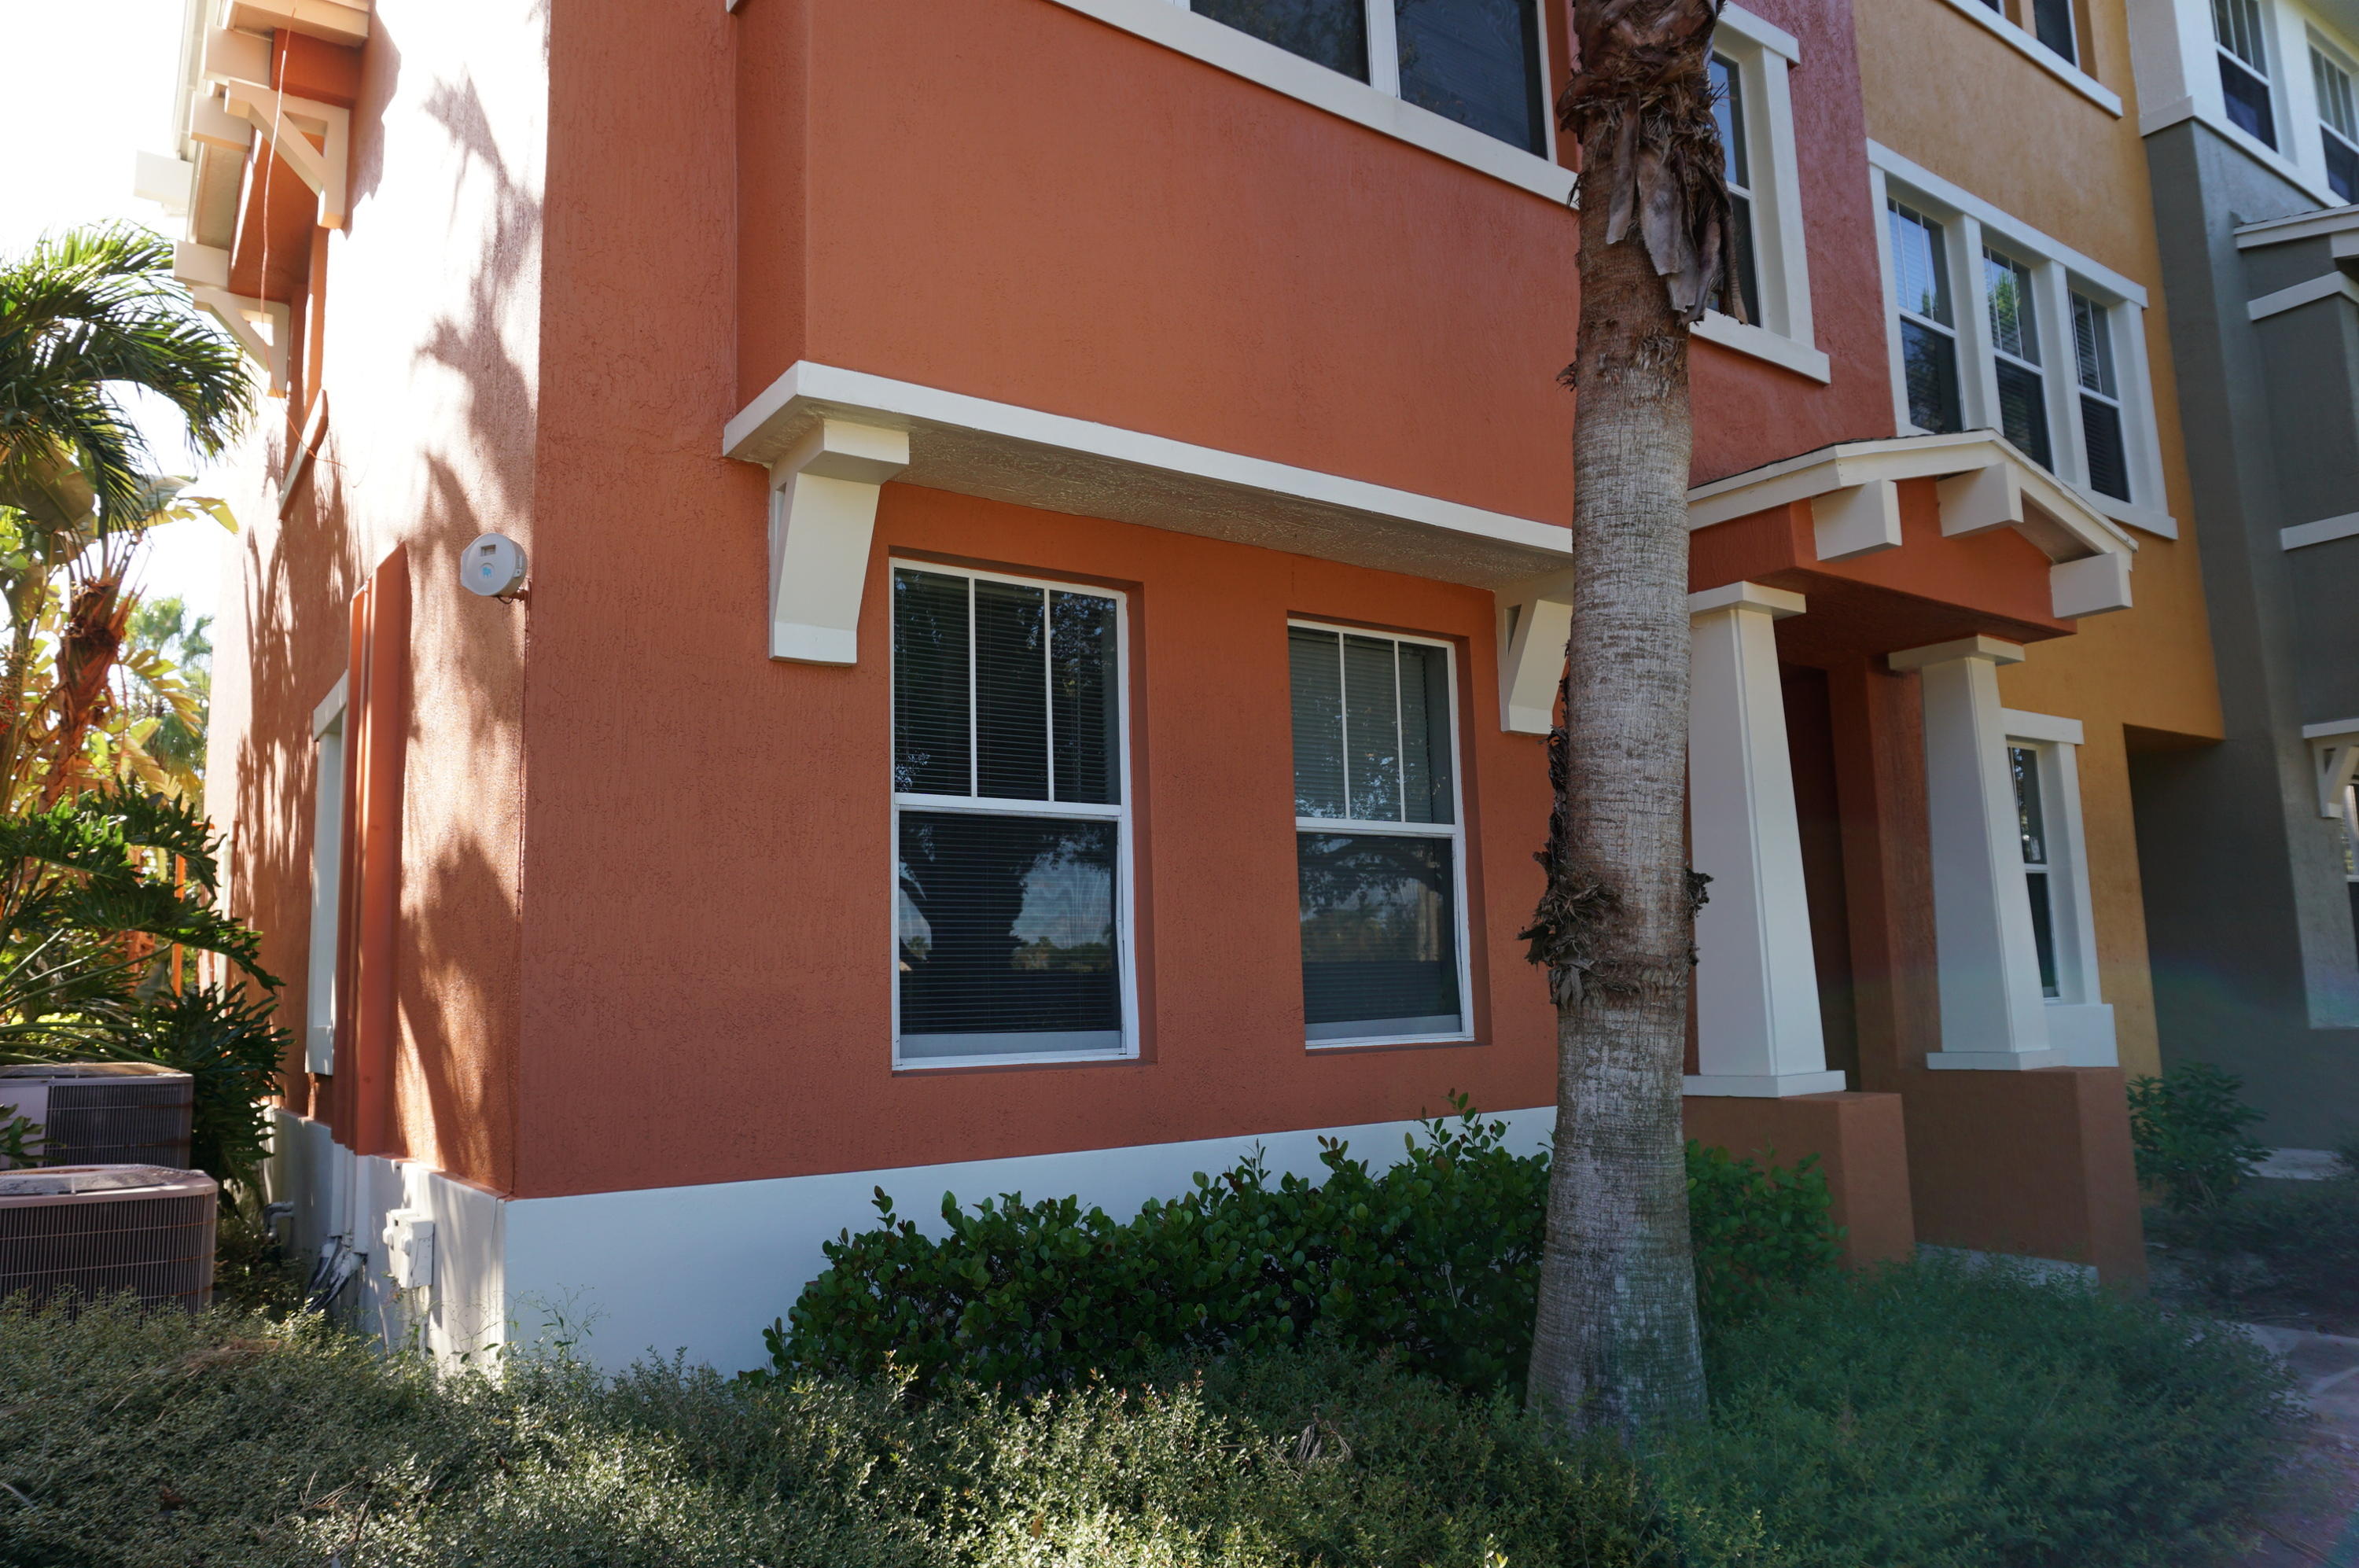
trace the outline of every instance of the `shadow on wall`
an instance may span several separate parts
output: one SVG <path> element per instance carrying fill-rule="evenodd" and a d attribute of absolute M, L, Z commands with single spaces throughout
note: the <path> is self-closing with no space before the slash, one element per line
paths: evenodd
<path fill-rule="evenodd" d="M 346 666 L 350 600 L 371 569 L 397 547 L 408 550 L 414 586 L 398 971 L 397 1151 L 494 1189 L 512 1184 L 504 1129 L 512 1115 L 512 1071 L 505 1046 L 516 1034 L 524 607 L 480 600 L 459 590 L 455 564 L 466 541 L 488 530 L 529 539 L 535 474 L 540 193 L 503 149 L 477 81 L 462 67 L 404 108 L 395 91 L 404 59 L 382 16 L 364 58 L 362 105 L 354 116 L 353 213 L 330 285 L 324 376 L 332 414 L 322 446 L 274 539 L 250 528 L 241 543 L 252 718 L 235 757 L 235 895 L 265 934 L 271 965 L 291 981 L 283 1006 L 299 1022 L 311 882 L 312 709 Z M 400 189 L 448 194 L 439 227 L 384 199 L 388 178 Z M 283 472 L 283 453 L 266 452 L 270 478 Z M 288 1103 L 309 1108 L 299 1083 Z M 530 18 L 546 34 L 544 7 Z"/>

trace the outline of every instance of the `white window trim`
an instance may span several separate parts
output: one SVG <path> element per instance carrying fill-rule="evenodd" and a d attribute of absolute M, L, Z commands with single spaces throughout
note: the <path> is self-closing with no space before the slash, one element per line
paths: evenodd
<path fill-rule="evenodd" d="M 1376 637 L 1394 642 L 1440 648 L 1444 653 L 1449 707 L 1452 809 L 1447 833 L 1434 831 L 1442 824 L 1296 816 L 1296 833 L 1386 833 L 1413 837 L 1449 838 L 1452 846 L 1455 940 L 1462 1030 L 1447 1034 L 1380 1036 L 1314 1040 L 1305 1040 L 1305 1049 L 1313 1051 L 1353 1049 L 1464 1043 L 1475 1040 L 1470 944 L 1471 919 L 1468 908 L 1464 794 L 1464 746 L 1462 738 L 1456 647 L 1445 639 L 1289 616 L 1287 626 L 1340 635 Z"/>
<path fill-rule="evenodd" d="M 1549 155 L 1536 155 L 1400 99 L 1395 93 L 1347 77 L 1187 8 L 1185 0 L 1052 0 L 1057 4 L 1220 69 L 1559 203 L 1570 202 L 1576 176 L 1554 160 L 1555 135 L 1552 114 L 1543 114 Z M 1545 25 L 1538 41 L 1544 97 L 1552 100 L 1553 78 Z M 1397 58 L 1387 57 L 1386 75 L 1397 75 Z M 1380 53 L 1371 27 L 1372 65 Z M 1389 13 L 1380 24 L 1389 37 Z"/>
<path fill-rule="evenodd" d="M 2047 843 L 2051 925 L 2057 958 L 2059 996 L 2046 999 L 2052 1044 L 2074 1065 L 2105 1065 L 2115 1060 L 2109 1043 L 2101 1061 L 2092 1060 L 2093 1043 L 2113 1039 L 2112 1008 L 2103 1000 L 2077 759 L 2084 730 L 2079 720 L 2006 709 L 2001 714 L 2008 746 L 2031 749 L 2037 757 Z"/>
<path fill-rule="evenodd" d="M 1948 0 L 1948 4 L 2049 73 L 2075 92 L 2118 119 L 2125 113 L 2121 97 L 2079 66 L 2052 50 L 2029 31 L 1978 0 Z"/>
<path fill-rule="evenodd" d="M 2322 208 L 2342 205 L 2326 182 L 2315 95 L 2305 52 L 2312 37 L 2329 43 L 2329 53 L 2359 60 L 2359 54 L 2313 16 L 2280 0 L 2261 0 L 2265 43 L 2271 58 L 2271 106 L 2280 139 L 2291 149 L 2273 148 L 2234 125 L 2228 118 L 2217 68 L 2218 50 L 2209 0 L 2163 0 L 2172 9 L 2133 26 L 2132 36 L 2143 103 L 2138 123 L 2143 137 L 2192 117 L 2293 185 Z"/>
<path fill-rule="evenodd" d="M 305 1070 L 323 1076 L 333 1072 L 337 1009 L 335 990 L 341 939 L 342 847 L 347 678 L 341 676 L 312 714 L 313 757 L 313 829 L 309 947 L 306 959 Z M 327 771 L 332 756 L 335 763 L 332 774 Z"/>
<path fill-rule="evenodd" d="M 2030 267 L 2043 360 L 2053 474 L 2100 515 L 2161 537 L 2177 539 L 2179 527 L 2168 509 L 2158 422 L 2146 343 L 2147 290 L 2133 280 L 2096 262 L 1871 139 L 1868 148 L 1896 423 L 1902 433 L 1921 433 L 1908 417 L 1886 202 L 1895 198 L 1946 225 L 1944 250 L 1959 348 L 1962 422 L 1968 429 L 1998 429 L 1996 382 L 1981 258 L 1986 243 Z M 2108 310 L 2132 500 L 2128 504 L 2094 491 L 2089 485 L 2077 396 L 2059 396 L 2076 391 L 2070 294 L 2075 290 Z"/>
<path fill-rule="evenodd" d="M 2359 93 L 2359 63 L 2354 63 L 2353 51 L 2312 24 L 2304 27 L 2304 75 L 2309 78 L 2315 68 L 2307 56 L 2315 53 L 2354 82 L 2354 93 Z M 2310 115 L 2307 123 L 2313 130 L 2318 153 L 2316 175 L 2321 184 L 2327 187 L 2329 202 L 2341 203 L 2343 200 L 2333 194 L 2327 174 L 2324 142 L 2331 136 L 2359 154 L 2359 144 L 2331 126 L 2319 102 L 2314 76 L 2309 82 Z"/>
<path fill-rule="evenodd" d="M 892 889 L 886 974 L 891 976 L 892 1064 L 894 1071 L 915 1073 L 988 1067 L 1072 1065 L 1136 1059 L 1140 1039 L 1136 975 L 1129 638 L 1127 594 L 1094 584 L 963 568 L 932 561 L 891 557 L 886 572 L 906 570 L 1099 596 L 1114 602 L 1116 664 L 1113 683 L 1118 706 L 1119 803 L 1114 806 L 891 791 L 891 830 L 888 834 L 888 887 Z M 904 810 L 966 811 L 983 815 L 1103 819 L 1117 823 L 1115 929 L 1123 1044 L 1114 1051 L 995 1053 L 961 1057 L 930 1056 L 905 1061 L 901 1051 L 898 897 L 899 814 Z M 969 624 L 970 723 L 972 728 L 973 626 Z M 892 690 L 888 655 L 887 691 Z"/>
<path fill-rule="evenodd" d="M 1800 57 L 1794 36 L 1733 4 L 1721 14 L 1712 49 L 1735 63 L 1740 72 L 1752 187 L 1756 266 L 1764 321 L 1745 323 L 1712 311 L 1692 329 L 1694 336 L 1750 354 L 1825 384 L 1832 378 L 1830 357 L 1816 345 L 1788 70 Z"/>

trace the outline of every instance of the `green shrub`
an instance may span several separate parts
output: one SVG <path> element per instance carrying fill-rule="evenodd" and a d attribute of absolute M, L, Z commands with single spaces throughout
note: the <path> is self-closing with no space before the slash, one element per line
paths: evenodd
<path fill-rule="evenodd" d="M 2224 1200 L 2245 1182 L 2253 1165 L 2267 1154 L 2266 1148 L 2245 1138 L 2244 1129 L 2264 1116 L 2239 1099 L 2242 1079 L 2200 1061 L 2156 1076 L 2134 1077 L 2127 1085 L 2137 1178 L 2174 1213 L 2190 1213 Z"/>
<path fill-rule="evenodd" d="M 1403 1367 L 1477 1389 L 1516 1386 L 1527 1361 L 1545 1221 L 1548 1157 L 1507 1152 L 1503 1122 L 1484 1122 L 1460 1100 L 1458 1116 L 1428 1121 L 1398 1163 L 1377 1172 L 1322 1138 L 1323 1181 L 1270 1176 L 1257 1158 L 1120 1223 L 1071 1197 L 1027 1203 L 1014 1193 L 965 1209 L 945 1193 L 943 1237 L 926 1236 L 877 1190 L 882 1226 L 826 1244 L 829 1267 L 766 1334 L 777 1376 L 807 1370 L 868 1377 L 894 1366 L 925 1387 L 946 1374 L 1017 1389 L 1073 1381 L 1093 1372 L 1122 1377 L 1172 1354 L 1297 1345 L 1317 1334 L 1396 1356 Z M 1793 1171 L 1768 1170 L 1690 1143 L 1688 1166 L 1701 1302 L 1712 1314 L 1737 1318 L 1834 1267 L 1839 1257 L 1825 1181 L 1808 1160 Z"/>
<path fill-rule="evenodd" d="M 2347 1176 L 2331 1181 L 2256 1183 L 2224 1202 L 2196 1212 L 2156 1216 L 2147 1232 L 2187 1273 L 2189 1282 L 2214 1309 L 2240 1314 L 2254 1310 L 2271 1315 L 2288 1308 L 2331 1317 L 2340 1325 L 2359 1315 L 2359 1181 Z"/>
<path fill-rule="evenodd" d="M 1779 1301 L 1755 1322 L 1714 1334 L 1707 1349 L 1713 1409 L 1708 1421 L 1676 1441 L 1657 1465 L 1657 1483 L 1678 1509 L 1715 1519 L 1756 1512 L 1789 1568 L 2074 1568 L 2097 1563 L 2184 1568 L 2214 1560 L 2234 1544 L 2234 1520 L 2266 1501 L 2288 1455 L 2295 1418 L 2282 1371 L 2242 1333 L 2201 1318 L 2172 1317 L 2149 1302 L 2085 1287 L 2046 1282 L 2016 1267 L 1934 1264 L 1886 1269 Z M 1755 1561 L 1691 1543 L 1690 1562 L 1703 1565 Z"/>

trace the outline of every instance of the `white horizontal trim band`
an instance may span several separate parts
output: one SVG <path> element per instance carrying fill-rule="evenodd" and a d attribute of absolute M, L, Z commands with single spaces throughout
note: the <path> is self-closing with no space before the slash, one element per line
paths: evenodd
<path fill-rule="evenodd" d="M 2247 305 L 2248 319 L 2256 321 L 2316 302 L 2340 297 L 2359 304 L 2359 282 L 2354 282 L 2348 275 L 2337 270 L 2251 299 Z"/>
<path fill-rule="evenodd" d="M 2084 744 L 2082 721 L 2075 719 L 2014 710 L 2001 710 L 2002 724 L 2007 736 L 2012 739 L 2078 746 Z"/>
<path fill-rule="evenodd" d="M 2280 533 L 2282 549 L 2288 550 L 2359 535 L 2359 511 L 2281 528 Z"/>

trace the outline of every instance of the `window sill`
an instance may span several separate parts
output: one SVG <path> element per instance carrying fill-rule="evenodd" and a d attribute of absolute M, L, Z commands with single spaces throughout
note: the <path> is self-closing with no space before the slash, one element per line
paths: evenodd
<path fill-rule="evenodd" d="M 2179 525 L 2169 513 L 2158 508 L 2139 506 L 2075 486 L 2082 497 L 2096 510 L 2113 520 L 2166 539 L 2178 539 L 2180 533 Z"/>
<path fill-rule="evenodd" d="M 1559 203 L 1570 203 L 1576 178 L 1571 170 L 1308 60 L 1167 0 L 1051 0 L 1057 4 L 1215 67 Z"/>
<path fill-rule="evenodd" d="M 1471 1032 L 1447 1036 L 1421 1037 L 1386 1037 L 1330 1040 L 1305 1040 L 1305 1051 L 1314 1054 L 1340 1051 L 1366 1051 L 1378 1050 L 1431 1048 L 1468 1045 L 1477 1043 L 1475 1037 Z"/>
<path fill-rule="evenodd" d="M 2125 109 L 2120 96 L 1978 0 L 1947 0 L 1951 6 L 1972 19 L 2085 98 L 2115 117 L 2122 117 Z"/>
<path fill-rule="evenodd" d="M 1824 384 L 1831 381 L 1831 363 L 1827 354 L 1810 345 L 1799 343 L 1757 325 L 1744 323 L 1714 310 L 1691 329 L 1692 336 L 1758 358 Z"/>

